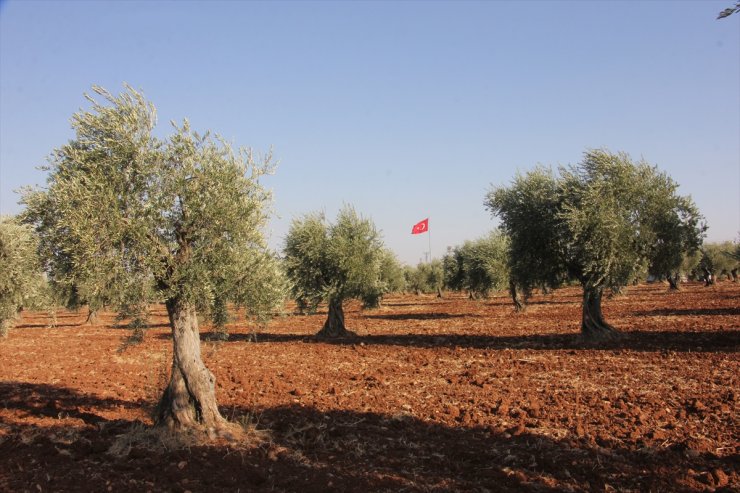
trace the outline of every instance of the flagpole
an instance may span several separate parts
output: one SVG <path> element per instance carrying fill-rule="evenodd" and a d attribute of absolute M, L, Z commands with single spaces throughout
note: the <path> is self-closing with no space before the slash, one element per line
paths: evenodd
<path fill-rule="evenodd" d="M 431 229 L 427 228 L 428 237 L 429 255 L 429 261 L 430 265 L 432 261 L 431 244 L 431 235 L 430 230 Z"/>
<path fill-rule="evenodd" d="M 429 230 L 428 223 L 429 219 L 428 217 L 420 222 L 414 225 L 412 228 L 411 234 L 413 235 L 417 234 L 421 234 L 425 232 L 428 234 L 428 252 L 426 252 L 429 263 L 431 263 L 432 259 L 431 240 L 431 236 Z"/>

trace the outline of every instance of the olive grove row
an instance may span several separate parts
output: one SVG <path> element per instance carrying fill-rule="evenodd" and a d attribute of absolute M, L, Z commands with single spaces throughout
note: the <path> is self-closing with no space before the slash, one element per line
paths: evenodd
<path fill-rule="evenodd" d="M 171 377 L 158 405 L 155 422 L 176 428 L 204 425 L 218 430 L 225 422 L 215 401 L 214 378 L 200 357 L 199 317 L 209 318 L 222 334 L 229 317 L 228 307 L 243 309 L 252 320 L 264 323 L 291 295 L 301 311 L 312 312 L 321 302 L 328 305 L 328 317 L 318 336 L 345 336 L 343 302 L 356 297 L 367 307 L 376 307 L 386 293 L 403 290 L 440 292 L 442 288 L 465 291 L 475 298 L 506 287 L 520 309 L 533 289 L 555 289 L 566 283 L 578 283 L 583 289 L 582 333 L 588 338 L 612 337 L 615 331 L 603 318 L 600 301 L 605 290 L 618 290 L 649 274 L 669 279 L 675 285 L 682 275 L 698 268 L 707 281 L 718 268 L 737 274 L 738 249 L 733 245 L 701 249 L 706 225 L 691 199 L 677 194 L 677 184 L 665 173 L 644 162 L 634 162 L 625 154 L 599 150 L 587 151 L 581 163 L 556 170 L 538 168 L 516 177 L 510 185 L 491 189 L 483 203 L 502 224 L 487 237 L 452 248 L 443 259 L 412 268 L 401 266 L 371 221 L 346 205 L 333 222 L 317 212 L 293 220 L 281 255 L 268 249 L 263 231 L 269 216 L 270 194 L 260 183 L 260 178 L 274 169 L 270 155 L 259 158 L 248 149 L 235 149 L 220 137 L 192 130 L 187 121 L 173 127 L 170 137 L 155 138 L 156 110 L 133 87 L 116 96 L 96 86 L 88 109 L 77 112 L 71 119 L 76 138 L 53 151 L 47 166 L 47 186 L 23 191 L 24 211 L 16 218 L 4 218 L 0 224 L 0 319 L 4 332 L 20 309 L 44 305 L 89 306 L 91 315 L 107 306 L 137 329 L 145 326 L 149 304 L 164 303 L 170 320 L 174 347 Z"/>

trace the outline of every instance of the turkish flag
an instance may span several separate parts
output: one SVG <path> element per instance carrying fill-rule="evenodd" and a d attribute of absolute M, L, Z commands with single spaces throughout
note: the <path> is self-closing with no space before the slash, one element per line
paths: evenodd
<path fill-rule="evenodd" d="M 427 218 L 413 226 L 411 234 L 420 234 L 428 231 L 428 218 Z"/>

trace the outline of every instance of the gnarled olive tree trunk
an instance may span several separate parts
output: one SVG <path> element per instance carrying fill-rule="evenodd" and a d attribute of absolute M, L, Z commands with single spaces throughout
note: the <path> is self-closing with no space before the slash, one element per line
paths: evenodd
<path fill-rule="evenodd" d="M 510 280 L 509 285 L 509 291 L 512 298 L 514 304 L 514 308 L 516 312 L 520 312 L 524 311 L 525 306 L 521 299 L 520 295 L 515 282 Z"/>
<path fill-rule="evenodd" d="M 595 340 L 606 339 L 615 337 L 620 333 L 604 320 L 601 304 L 603 291 L 601 287 L 583 287 L 583 305 L 581 333 L 585 338 Z"/>
<path fill-rule="evenodd" d="M 13 323 L 13 319 L 2 319 L 4 320 L 0 320 L 0 338 L 4 338 L 7 337 L 9 332 L 12 327 Z"/>
<path fill-rule="evenodd" d="M 98 309 L 88 308 L 88 313 L 85 323 L 84 321 L 84 325 L 97 325 L 99 321 L 98 313 Z"/>
<path fill-rule="evenodd" d="M 669 284 L 669 289 L 672 290 L 680 290 L 680 274 L 678 273 L 672 276 L 670 272 L 666 274 L 666 278 Z"/>
<path fill-rule="evenodd" d="M 325 337 L 330 338 L 350 336 L 354 335 L 354 333 L 346 329 L 343 308 L 343 304 L 341 299 L 333 298 L 329 300 L 328 307 L 328 316 L 322 329 L 317 333 L 317 337 Z"/>
<path fill-rule="evenodd" d="M 185 428 L 200 425 L 210 428 L 218 428 L 227 422 L 218 411 L 215 393 L 215 377 L 206 367 L 201 358 L 199 329 L 195 307 L 178 299 L 169 299 L 166 304 L 172 330 L 174 351 L 171 378 L 156 410 L 155 423 L 173 428 Z"/>

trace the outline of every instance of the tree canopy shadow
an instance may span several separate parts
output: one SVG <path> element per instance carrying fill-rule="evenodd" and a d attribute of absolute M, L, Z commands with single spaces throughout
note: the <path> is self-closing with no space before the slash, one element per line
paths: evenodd
<path fill-rule="evenodd" d="M 458 318 L 481 318 L 481 315 L 473 314 L 457 314 L 434 312 L 429 313 L 413 313 L 391 314 L 367 314 L 363 315 L 363 318 L 371 319 L 392 320 L 404 321 L 407 320 L 440 320 Z"/>
<path fill-rule="evenodd" d="M 640 316 L 721 316 L 740 316 L 740 306 L 736 307 L 726 308 L 665 308 L 639 311 L 635 312 L 635 315 Z"/>
<path fill-rule="evenodd" d="M 578 333 L 562 333 L 537 335 L 503 336 L 452 334 L 399 334 L 365 335 L 333 339 L 329 338 L 317 338 L 312 335 L 288 333 L 257 332 L 254 336 L 242 334 L 231 334 L 229 342 L 246 341 L 260 343 L 278 343 L 293 342 L 320 343 L 342 345 L 354 345 L 358 344 L 388 346 L 400 346 L 426 348 L 441 347 L 458 347 L 494 350 L 517 349 L 542 350 L 624 350 L 647 351 L 708 352 L 736 352 L 740 350 L 740 328 L 714 332 L 696 331 L 623 331 L 616 339 L 601 341 L 592 341 L 585 339 Z"/>
<path fill-rule="evenodd" d="M 420 297 L 416 300 L 412 301 L 383 301 L 381 306 L 392 307 L 420 306 L 434 304 L 439 298 L 430 298 Z"/>
<path fill-rule="evenodd" d="M 54 325 L 47 323 L 21 323 L 12 327 L 15 329 L 42 329 L 55 328 L 59 329 L 66 328 L 77 327 L 81 324 L 76 323 L 72 324 L 62 324 L 58 323 Z"/>
<path fill-rule="evenodd" d="M 194 491 L 293 491 L 319 492 L 334 491 L 530 491 L 551 492 L 567 489 L 578 491 L 630 490 L 673 491 L 685 477 L 688 468 L 706 472 L 718 467 L 730 470 L 734 467 L 734 457 L 718 457 L 709 453 L 686 455 L 681 447 L 630 447 L 615 443 L 595 443 L 592 438 L 567 433 L 560 439 L 550 438 L 537 429 L 520 426 L 502 429 L 468 423 L 462 414 L 453 425 L 420 419 L 401 409 L 393 415 L 342 409 L 322 410 L 301 403 L 256 409 L 239 407 L 223 410 L 239 421 L 249 420 L 270 437 L 258 446 L 238 447 L 220 442 L 167 450 L 133 447 L 120 457 L 105 453 L 114 441 L 142 424 L 123 420 L 86 421 L 90 415 L 119 406 L 143 405 L 83 394 L 73 389 L 51 385 L 4 381 L 0 386 L 0 396 L 9 397 L 7 410 L 39 417 L 51 417 L 45 409 L 47 402 L 86 422 L 76 434 L 63 434 L 71 425 L 65 421 L 43 427 L 0 422 L 3 432 L 0 443 L 0 488 L 18 492 L 37 484 L 52 484 L 55 491 L 99 491 L 111 487 L 116 491 L 168 491 L 190 489 Z M 44 463 L 44 468 L 27 466 L 34 463 Z"/>
<path fill-rule="evenodd" d="M 539 299 L 535 300 L 528 300 L 526 304 L 535 306 L 540 305 L 579 305 L 583 302 L 581 300 L 577 300 L 569 301 L 565 300 L 543 299 Z"/>
<path fill-rule="evenodd" d="M 4 409 L 19 411 L 22 416 L 45 417 L 59 419 L 68 418 L 79 419 L 88 425 L 99 426 L 109 420 L 89 410 L 94 409 L 107 410 L 125 408 L 140 408 L 148 404 L 143 401 L 129 401 L 112 398 L 103 398 L 90 394 L 83 394 L 73 389 L 55 385 L 8 381 L 0 383 L 0 400 Z"/>
<path fill-rule="evenodd" d="M 144 330 L 160 328 L 171 328 L 170 324 L 166 322 L 160 323 L 147 323 L 142 327 Z M 105 326 L 106 329 L 123 330 L 134 330 L 126 323 L 118 323 L 114 324 Z"/>

